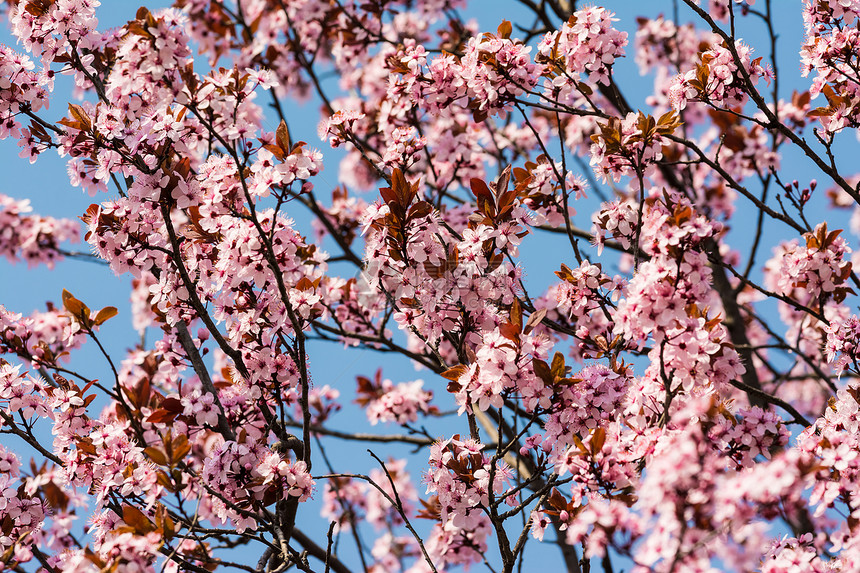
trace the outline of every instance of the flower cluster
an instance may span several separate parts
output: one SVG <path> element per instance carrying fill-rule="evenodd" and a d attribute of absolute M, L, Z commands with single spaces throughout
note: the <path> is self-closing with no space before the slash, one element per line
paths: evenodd
<path fill-rule="evenodd" d="M 768 459 L 772 457 L 772 452 L 777 451 L 787 445 L 789 436 L 788 431 L 777 414 L 757 407 L 752 407 L 745 409 L 739 409 L 735 416 L 724 416 L 715 427 L 712 437 L 725 442 L 733 458 L 737 459 L 739 464 L 744 467 L 752 467 L 755 463 L 756 457 L 761 455 Z"/>
<path fill-rule="evenodd" d="M 854 370 L 860 370 L 860 366 L 857 361 L 860 356 L 860 320 L 855 314 L 843 321 L 833 321 L 827 329 L 826 350 L 828 362 L 832 362 L 836 371 L 840 376 L 847 367 L 852 366 Z"/>
<path fill-rule="evenodd" d="M 495 33 L 485 33 L 469 38 L 463 47 L 461 58 L 447 53 L 433 59 L 426 67 L 426 52 L 408 42 L 403 50 L 389 57 L 387 61 L 390 71 L 402 76 L 389 86 L 389 96 L 404 100 L 410 106 L 426 107 L 434 115 L 450 116 L 450 105 L 456 101 L 470 110 L 476 120 L 509 111 L 514 100 L 534 88 L 544 68 L 534 63 L 530 54 L 532 48 L 515 39 L 511 39 L 512 24 L 504 20 Z"/>
<path fill-rule="evenodd" d="M 815 516 L 821 515 L 836 504 L 844 504 L 844 508 L 849 511 L 855 511 L 853 499 L 854 481 L 860 474 L 860 440 L 857 432 L 860 427 L 860 391 L 854 383 L 839 391 L 821 417 L 811 426 L 805 429 L 798 440 L 798 449 L 802 452 L 812 455 L 816 465 L 813 469 L 812 491 L 809 502 L 815 509 Z M 841 525 L 833 534 L 834 543 L 839 545 L 854 546 L 853 550 L 845 551 L 849 558 L 857 551 L 856 544 L 848 541 L 850 525 L 846 523 Z"/>
<path fill-rule="evenodd" d="M 541 41 L 538 47 L 538 63 L 545 63 L 552 77 L 546 87 L 547 91 L 560 101 L 568 102 L 576 99 L 576 93 L 580 88 L 576 82 L 586 82 L 592 85 L 602 84 L 607 86 L 610 81 L 612 65 L 617 58 L 624 56 L 624 49 L 628 42 L 627 33 L 614 28 L 613 23 L 616 20 L 613 13 L 601 7 L 591 7 L 574 12 L 558 31 L 548 33 Z"/>
<path fill-rule="evenodd" d="M 460 74 L 464 83 L 465 93 L 480 113 L 487 114 L 496 114 L 510 109 L 513 100 L 536 85 L 542 68 L 534 63 L 530 55 L 531 48 L 509 38 L 511 23 L 503 23 L 499 28 L 498 35 L 486 33 L 476 38 L 471 38 L 465 48 L 465 53 L 460 63 L 462 67 Z"/>
<path fill-rule="evenodd" d="M 767 553 L 762 563 L 761 568 L 762 573 L 774 573 L 808 571 L 814 573 L 825 573 L 831 569 L 826 562 L 818 556 L 811 533 L 806 533 L 797 538 L 786 536 L 774 543 Z"/>
<path fill-rule="evenodd" d="M 365 377 L 358 377 L 358 403 L 365 407 L 367 417 L 371 424 L 375 425 L 380 422 L 395 422 L 399 424 L 415 423 L 420 413 L 425 415 L 436 411 L 436 407 L 429 405 L 434 393 L 423 389 L 423 381 L 419 380 L 394 384 L 391 380 L 382 379 L 381 368 L 377 373 L 373 381 Z"/>
<path fill-rule="evenodd" d="M 469 527 L 458 527 L 450 521 L 435 525 L 431 531 L 425 544 L 428 552 L 433 562 L 445 567 L 469 566 L 481 562 L 483 557 L 489 546 L 488 542 L 492 531 L 492 526 L 488 517 L 482 513 L 475 512 L 472 523 Z"/>
<path fill-rule="evenodd" d="M 419 566 L 425 564 L 420 547 L 414 537 L 406 535 L 396 537 L 389 533 L 384 533 L 375 540 L 371 553 L 377 561 L 368 569 L 369 573 L 398 573 L 404 570 L 402 565 L 405 558 L 418 559 Z"/>
<path fill-rule="evenodd" d="M 0 194 L 0 254 L 12 262 L 23 260 L 30 266 L 44 264 L 51 269 L 57 261 L 62 259 L 60 245 L 67 241 L 77 241 L 79 237 L 77 223 L 68 219 L 58 219 L 30 214 L 32 208 L 27 200 L 17 201 L 10 197 Z"/>
<path fill-rule="evenodd" d="M 577 339 L 577 344 L 571 347 L 569 354 L 572 358 L 580 359 L 605 350 L 607 341 L 613 339 L 612 330 L 613 326 L 611 312 L 625 281 L 618 276 L 611 278 L 603 272 L 600 264 L 593 264 L 585 259 L 579 266 L 571 269 L 562 263 L 560 270 L 555 273 L 562 281 L 549 290 L 547 310 L 551 309 L 558 314 L 557 321 L 568 322 Z"/>
<path fill-rule="evenodd" d="M 576 374 L 570 381 L 557 391 L 559 398 L 554 406 L 545 426 L 545 433 L 541 440 L 543 448 L 551 447 L 559 468 L 563 467 L 570 447 L 574 446 L 577 440 L 589 435 L 589 431 L 606 426 L 608 422 L 617 418 L 625 400 L 629 381 L 627 372 L 616 372 L 602 365 L 588 366 Z"/>
<path fill-rule="evenodd" d="M 431 449 L 429 463 L 431 468 L 425 476 L 428 492 L 435 492 L 428 516 L 439 520 L 428 541 L 429 551 L 442 562 L 451 565 L 466 565 L 481 560 L 481 553 L 485 548 L 490 526 L 487 516 L 481 509 L 490 503 L 490 496 L 503 494 L 512 475 L 510 468 L 501 461 L 493 468 L 489 459 L 481 452 L 485 446 L 470 439 L 461 440 L 458 434 L 449 439 L 434 443 Z"/>
<path fill-rule="evenodd" d="M 669 98 L 673 108 L 680 110 L 684 109 L 689 101 L 701 101 L 718 108 L 741 108 L 748 98 L 747 91 L 763 79 L 769 82 L 772 76 L 772 70 L 761 64 L 761 58 L 752 59 L 752 49 L 738 39 L 731 50 L 726 44 L 714 46 L 701 53 L 699 62 L 695 68 L 679 75 L 674 79 L 669 90 Z"/>
<path fill-rule="evenodd" d="M 860 6 L 855 0 L 845 0 L 838 2 L 823 2 L 819 0 L 811 0 L 804 3 L 804 18 L 805 40 L 801 50 L 801 69 L 804 76 L 814 74 L 810 91 L 813 97 L 825 93 L 827 105 L 811 110 L 810 115 L 818 118 L 827 132 L 833 134 L 847 127 L 857 127 L 860 123 L 860 82 L 856 72 L 860 47 L 860 33 L 854 24 L 860 14 Z"/>
<path fill-rule="evenodd" d="M 640 112 L 638 114 L 631 112 L 623 119 L 611 118 L 608 123 L 599 125 L 600 133 L 592 135 L 591 162 L 596 174 L 605 181 L 610 179 L 616 182 L 623 176 L 633 177 L 631 188 L 636 189 L 641 187 L 646 177 L 650 177 L 655 170 L 655 162 L 661 161 L 663 147 L 669 143 L 667 136 L 671 135 L 680 124 L 680 118 L 670 111 L 657 119 Z"/>
<path fill-rule="evenodd" d="M 20 313 L 12 313 L 0 304 L 0 350 L 12 354 L 37 367 L 43 365 L 56 365 L 58 361 L 64 359 L 69 351 L 81 345 L 84 340 L 79 329 L 73 327 L 74 323 L 64 311 L 50 306 L 46 312 L 35 312 L 25 318 Z"/>
<path fill-rule="evenodd" d="M 318 127 L 318 134 L 320 139 L 324 141 L 328 141 L 332 147 L 338 147 L 342 145 L 353 131 L 357 122 L 364 118 L 365 114 L 356 111 L 348 110 L 338 110 L 330 117 L 321 121 Z"/>
<path fill-rule="evenodd" d="M 45 65 L 57 60 L 57 56 L 64 55 L 66 60 L 79 56 L 75 50 L 91 48 L 98 40 L 99 35 L 95 30 L 98 22 L 95 16 L 95 10 L 101 3 L 97 0 L 75 0 L 74 2 L 68 1 L 50 2 L 45 5 L 28 2 L 17 3 L 10 12 L 9 17 L 13 34 L 18 37 L 28 51 L 39 57 Z"/>
<path fill-rule="evenodd" d="M 556 291 L 559 310 L 572 318 L 582 319 L 594 310 L 601 307 L 601 303 L 606 301 L 611 291 L 618 286 L 609 276 L 603 273 L 600 265 L 585 261 L 578 267 L 571 269 L 562 264 L 562 270 L 555 273 L 563 280 Z"/>
<path fill-rule="evenodd" d="M 154 15 L 144 8 L 137 13 L 136 26 L 129 26 L 117 45 L 116 58 L 104 87 L 106 97 L 119 106 L 123 100 L 128 108 L 128 116 L 135 117 L 135 106 L 142 111 L 151 106 L 169 104 L 182 90 L 184 83 L 181 78 L 181 72 L 190 62 L 189 40 L 185 30 L 185 16 L 178 10 L 166 9 Z"/>
<path fill-rule="evenodd" d="M 423 150 L 426 145 L 427 141 L 426 137 L 417 137 L 417 128 L 411 127 L 399 127 L 394 129 L 387 147 L 379 167 L 384 168 L 400 167 L 401 169 L 405 169 L 412 165 L 419 159 L 418 154 Z"/>
<path fill-rule="evenodd" d="M 34 416 L 48 419 L 51 415 L 46 397 L 49 393 L 45 384 L 36 379 L 29 376 L 20 374 L 20 366 L 13 366 L 4 360 L 0 359 L 0 404 L 5 413 L 12 416 L 19 415 L 29 420 Z"/>
<path fill-rule="evenodd" d="M 650 242 L 643 242 L 642 249 L 652 257 L 640 265 L 637 273 L 630 282 L 615 314 L 616 331 L 632 342 L 643 341 L 652 332 L 659 343 L 666 335 L 667 328 L 686 324 L 688 317 L 687 307 L 700 302 L 706 303 L 710 296 L 708 281 L 711 275 L 706 256 L 701 250 L 705 241 L 713 236 L 720 228 L 702 216 L 695 213 L 689 205 L 681 202 L 670 207 L 659 201 L 644 210 L 640 232 L 642 236 L 655 238 Z M 622 221 L 617 230 L 623 231 L 630 221 Z M 675 296 L 665 297 L 667 288 L 673 292 Z M 658 228 L 664 229 L 661 233 L 653 233 Z"/>
<path fill-rule="evenodd" d="M 670 381 L 677 391 L 691 392 L 697 384 L 720 385 L 737 378 L 745 370 L 720 318 L 708 316 L 707 309 L 713 301 L 710 283 L 712 275 L 707 256 L 708 243 L 720 232 L 720 226 L 698 214 L 683 200 L 675 204 L 658 201 L 644 211 L 642 235 L 657 239 L 643 244 L 643 249 L 651 257 L 639 266 L 638 271 L 628 284 L 625 293 L 614 314 L 614 333 L 621 336 L 629 345 L 641 347 L 650 338 L 655 342 L 649 354 L 652 361 L 645 375 L 662 387 Z M 655 234 L 656 228 L 663 230 Z"/>
<path fill-rule="evenodd" d="M 32 545 L 45 519 L 48 509 L 42 500 L 36 496 L 19 493 L 19 489 L 23 489 L 19 483 L 20 463 L 15 454 L 0 445 L 0 522 L 4 523 L 0 538 L 0 548 L 4 553 L 4 560 L 19 563 L 29 561 L 32 557 Z"/>
<path fill-rule="evenodd" d="M 213 489 L 236 503 L 242 504 L 257 503 L 263 506 L 268 505 L 279 499 L 293 497 L 302 502 L 311 496 L 314 484 L 303 461 L 289 462 L 273 451 L 267 449 L 257 443 L 244 444 L 235 442 L 224 442 L 213 451 L 204 464 L 203 469 L 203 480 Z M 255 528 L 254 520 L 230 506 L 218 503 L 220 507 L 216 510 L 223 523 L 229 518 L 238 529 Z"/>
<path fill-rule="evenodd" d="M 35 65 L 28 56 L 18 53 L 7 46 L 0 44 L 0 94 L 0 140 L 11 136 L 26 141 L 31 133 L 43 135 L 50 140 L 44 131 L 35 126 L 29 130 L 23 129 L 19 120 L 19 114 L 24 110 L 36 112 L 48 105 L 48 92 L 52 87 L 52 73 L 34 72 Z"/>
<path fill-rule="evenodd" d="M 638 217 L 638 206 L 633 200 L 627 199 L 603 203 L 600 210 L 596 211 L 592 216 L 595 241 L 598 248 L 598 255 L 602 252 L 608 237 L 617 241 L 625 249 L 629 249 L 636 239 L 636 231 L 639 224 Z"/>
<path fill-rule="evenodd" d="M 322 170 L 322 156 L 319 151 L 307 148 L 302 144 L 297 144 L 290 149 L 283 149 L 279 146 L 270 144 L 258 151 L 256 160 L 250 169 L 253 174 L 253 182 L 248 188 L 255 196 L 268 197 L 272 189 L 287 187 L 297 181 L 304 182 Z M 302 190 L 310 190 L 309 184 L 302 186 Z"/>
<path fill-rule="evenodd" d="M 841 230 L 828 231 L 826 223 L 821 223 L 811 232 L 804 234 L 805 246 L 795 240 L 784 244 L 775 251 L 775 257 L 767 264 L 772 270 L 772 279 L 776 291 L 784 295 L 795 297 L 802 303 L 816 304 L 819 298 L 833 296 L 838 303 L 843 300 L 850 288 L 842 286 L 851 273 L 852 265 L 846 256 L 852 252 L 844 239 L 840 237 Z"/>
<path fill-rule="evenodd" d="M 504 463 L 499 462 L 496 468 L 491 468 L 491 462 L 482 452 L 484 445 L 469 439 L 461 441 L 459 435 L 452 438 L 434 443 L 431 449 L 429 460 L 430 469 L 425 477 L 428 493 L 432 492 L 436 494 L 440 510 L 440 518 L 443 523 L 449 522 L 455 527 L 468 530 L 473 529 L 480 523 L 482 515 L 481 506 L 486 507 L 490 502 L 490 494 L 498 495 L 504 492 L 511 475 Z M 494 473 L 492 485 L 489 480 Z"/>
<path fill-rule="evenodd" d="M 548 340 L 533 331 L 519 333 L 511 330 L 518 328 L 514 323 L 505 323 L 497 330 L 484 334 L 475 352 L 475 360 L 468 366 L 460 365 L 445 374 L 453 382 L 447 387 L 454 395 L 462 413 L 476 406 L 478 410 L 485 411 L 490 407 L 499 408 L 503 406 L 505 397 L 512 392 L 518 392 L 524 399 L 527 410 L 548 406 L 551 390 L 548 384 L 527 367 L 534 358 L 545 358 L 549 345 Z"/>
<path fill-rule="evenodd" d="M 479 205 L 481 222 L 470 221 L 459 241 L 428 202 L 418 199 L 418 183 L 408 183 L 397 168 L 392 179 L 393 188 L 383 188 L 384 205 L 377 204 L 368 209 L 365 220 L 365 246 L 368 262 L 365 275 L 370 285 L 390 294 L 400 305 L 393 317 L 400 327 L 408 333 L 420 331 L 424 336 L 423 344 L 434 344 L 443 337 L 443 332 L 454 333 L 467 325 L 494 321 L 500 309 L 513 303 L 519 272 L 504 257 L 505 251 L 514 257 L 529 220 L 526 211 L 516 202 L 516 191 L 508 188 L 511 172 L 507 168 L 492 190 L 486 183 L 473 180 L 473 191 L 482 197 Z"/>

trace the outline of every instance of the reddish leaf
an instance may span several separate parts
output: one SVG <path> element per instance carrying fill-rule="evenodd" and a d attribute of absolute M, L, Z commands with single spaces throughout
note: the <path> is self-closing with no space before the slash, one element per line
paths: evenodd
<path fill-rule="evenodd" d="M 523 323 L 522 308 L 520 302 L 518 298 L 514 298 L 510 311 L 510 319 L 512 324 L 516 327 L 518 332 L 522 332 Z"/>
<path fill-rule="evenodd" d="M 181 434 L 172 440 L 172 449 L 171 462 L 174 464 L 178 463 L 191 451 L 191 445 L 186 436 Z"/>
<path fill-rule="evenodd" d="M 91 127 L 91 121 L 85 110 L 79 105 L 70 103 L 68 106 L 71 116 L 82 126 L 81 130 L 85 131 L 89 131 Z"/>
<path fill-rule="evenodd" d="M 305 290 L 313 290 L 314 286 L 313 282 L 304 275 L 296 284 L 296 289 L 304 291 Z"/>
<path fill-rule="evenodd" d="M 566 372 L 565 362 L 564 357 L 560 352 L 555 352 L 550 368 L 554 379 L 558 379 L 563 377 Z"/>
<path fill-rule="evenodd" d="M 407 181 L 403 173 L 399 168 L 394 168 L 391 176 L 392 184 L 392 188 L 397 198 L 399 205 L 405 209 L 411 201 L 411 186 Z"/>
<path fill-rule="evenodd" d="M 158 465 L 164 466 L 168 466 L 168 461 L 165 453 L 158 448 L 152 447 L 147 447 L 144 451 L 145 455 Z"/>
<path fill-rule="evenodd" d="M 70 292 L 63 288 L 62 297 L 63 307 L 73 316 L 81 320 L 85 320 L 89 318 L 90 312 L 89 308 L 84 303 L 73 296 Z"/>
<path fill-rule="evenodd" d="M 123 505 L 122 511 L 123 515 L 123 521 L 138 533 L 144 535 L 155 529 L 151 521 L 138 509 L 130 505 Z"/>
<path fill-rule="evenodd" d="M 184 407 L 180 399 L 173 397 L 168 397 L 161 401 L 160 406 L 170 412 L 178 414 L 184 410 Z"/>
<path fill-rule="evenodd" d="M 100 310 L 95 317 L 94 322 L 96 325 L 100 325 L 118 314 L 117 308 L 111 306 L 107 306 Z"/>
<path fill-rule="evenodd" d="M 147 418 L 147 422 L 152 423 L 165 423 L 169 424 L 173 422 L 177 417 L 178 413 L 169 411 L 169 410 L 163 408 L 159 408 L 152 412 Z"/>
<path fill-rule="evenodd" d="M 511 323 L 504 323 L 498 328 L 501 335 L 519 345 L 520 339 L 520 328 L 515 325 Z"/>
<path fill-rule="evenodd" d="M 592 454 L 596 454 L 601 451 L 606 439 L 606 432 L 604 428 L 596 428 L 593 432 L 591 443 L 591 450 Z"/>
<path fill-rule="evenodd" d="M 561 264 L 561 271 L 555 271 L 556 276 L 558 276 L 561 280 L 568 281 L 573 281 L 573 275 L 571 269 L 564 264 Z"/>
<path fill-rule="evenodd" d="M 474 195 L 478 198 L 484 198 L 487 200 L 492 200 L 492 194 L 489 188 L 486 183 L 482 180 L 478 178 L 470 178 L 470 187 Z"/>
<path fill-rule="evenodd" d="M 545 317 L 547 313 L 547 309 L 539 309 L 530 315 L 524 326 L 523 330 L 524 334 L 528 335 Z"/>
<path fill-rule="evenodd" d="M 549 365 L 544 361 L 540 359 L 534 358 L 532 364 L 535 375 L 543 381 L 546 385 L 551 386 L 553 383 L 553 376 Z"/>
<path fill-rule="evenodd" d="M 397 200 L 397 195 L 391 187 L 381 187 L 380 191 L 383 202 L 387 205 L 396 204 Z"/>
<path fill-rule="evenodd" d="M 457 381 L 464 374 L 468 371 L 468 366 L 460 364 L 450 368 L 444 372 L 440 373 L 442 377 L 452 381 Z"/>

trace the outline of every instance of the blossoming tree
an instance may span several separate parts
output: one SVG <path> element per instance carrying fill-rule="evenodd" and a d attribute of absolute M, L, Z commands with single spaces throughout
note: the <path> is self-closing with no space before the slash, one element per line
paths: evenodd
<path fill-rule="evenodd" d="M 70 182 L 95 197 L 93 206 L 64 220 L 34 215 L 25 197 L 0 196 L 0 251 L 8 260 L 53 267 L 65 258 L 91 258 L 132 279 L 132 326 L 151 338 L 119 357 L 102 344 L 117 308 L 92 308 L 58 284 L 55 304 L 26 316 L 0 306 L 0 561 L 12 571 L 360 571 L 535 570 L 524 557 L 527 544 L 556 552 L 567 571 L 860 571 L 860 324 L 850 242 L 832 222 L 851 218 L 850 231 L 860 232 L 860 182 L 838 146 L 860 128 L 860 0 L 805 0 L 802 46 L 778 43 L 774 0 L 667 1 L 671 14 L 620 23 L 609 9 L 564 0 L 512 1 L 521 17 L 480 30 L 460 0 L 178 0 L 168 9 L 141 8 L 118 28 L 99 28 L 96 0 L 6 0 L 2 7 L 18 45 L 0 47 L 0 137 L 14 140 L 31 163 L 50 152 L 66 158 Z M 396 355 L 424 370 L 423 381 L 391 381 L 380 371 L 334 387 L 314 382 L 307 346 L 331 342 L 331 352 Z M 291 130 L 291 102 L 309 96 L 323 108 L 318 133 L 340 185 L 334 188 L 317 177 L 325 163 L 310 134 Z M 627 56 L 654 78 L 653 92 L 637 111 L 615 63 Z M 376 461 L 373 470 L 357 471 L 325 455 L 333 440 L 364 442 Z M 541 293 L 524 278 L 531 262 L 519 254 L 534 240 L 554 261 Z M 787 96 L 780 88 L 777 54 L 798 52 L 804 89 Z M 97 348 L 110 368 L 109 380 L 67 362 L 83 344 Z M 353 400 L 366 414 L 367 429 L 337 423 L 341 400 Z M 819 181 L 787 181 L 783 157 L 806 160 Z M 73 79 L 78 98 L 69 103 L 51 95 L 61 75 Z M 390 443 L 414 448 L 408 459 L 387 457 Z M 740 26 L 758 27 L 758 43 L 739 39 Z M 94 253 L 69 252 L 67 244 L 83 239 Z"/>

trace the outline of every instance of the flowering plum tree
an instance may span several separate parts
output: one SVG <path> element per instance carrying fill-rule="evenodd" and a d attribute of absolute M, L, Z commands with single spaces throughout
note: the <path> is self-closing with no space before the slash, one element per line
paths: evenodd
<path fill-rule="evenodd" d="M 860 178 L 847 171 L 844 141 L 860 128 L 860 0 L 804 0 L 802 46 L 779 43 L 774 0 L 667 1 L 671 14 L 621 22 L 610 9 L 561 0 L 511 2 L 515 17 L 482 30 L 461 0 L 176 0 L 172 8 L 141 8 L 118 28 L 99 28 L 97 0 L 7 0 L 1 5 L 17 45 L 0 45 L 0 138 L 16 141 L 25 160 L 56 152 L 67 162 L 69 181 L 95 198 L 93 206 L 64 220 L 34 215 L 26 198 L 0 195 L 0 251 L 9 261 L 54 267 L 67 258 L 90 258 L 131 279 L 132 328 L 150 337 L 119 357 L 102 342 L 120 328 L 116 307 L 93 309 L 57 284 L 55 304 L 26 316 L 0 305 L 0 566 L 21 572 L 307 571 L 438 572 L 471 567 L 493 571 L 535 570 L 552 548 L 567 571 L 714 572 L 860 572 L 860 324 L 852 248 L 838 221 L 860 234 Z M 308 346 L 331 343 L 330 352 L 395 355 L 423 370 L 423 380 L 390 380 L 379 369 L 348 385 L 314 383 Z M 308 97 L 322 107 L 316 150 L 296 128 L 292 104 Z M 638 111 L 617 62 L 631 56 L 655 86 Z M 369 470 L 325 454 L 336 439 L 367 444 Z M 82 345 L 96 348 L 110 368 L 108 379 L 69 363 Z M 800 65 L 799 90 L 787 97 L 781 88 L 778 61 L 786 52 Z M 821 183 L 790 181 L 786 158 L 807 164 Z M 352 400 L 366 415 L 366 430 L 352 417 L 345 432 L 337 410 Z M 63 75 L 74 82 L 74 102 L 53 95 Z M 532 244 L 545 251 L 549 272 L 525 254 Z M 338 173 L 337 188 L 318 175 L 324 164 Z M 86 241 L 93 254 L 69 251 L 69 242 Z M 413 449 L 406 457 L 387 457 L 397 443 Z M 740 39 L 740 28 L 758 30 L 752 41 Z"/>

